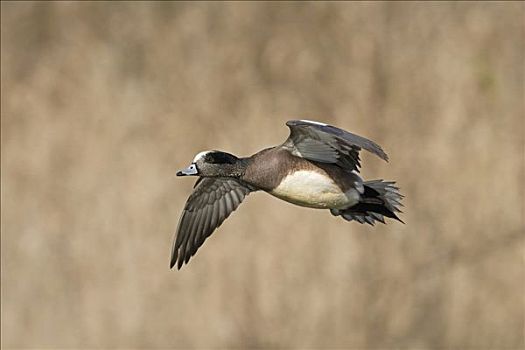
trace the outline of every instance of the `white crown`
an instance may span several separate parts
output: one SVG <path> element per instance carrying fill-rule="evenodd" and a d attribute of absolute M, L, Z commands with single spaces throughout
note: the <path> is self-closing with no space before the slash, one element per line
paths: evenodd
<path fill-rule="evenodd" d="M 203 151 L 199 153 L 198 153 L 193 160 L 193 163 L 197 162 L 198 160 L 202 158 L 207 154 L 211 152 L 212 151 Z"/>

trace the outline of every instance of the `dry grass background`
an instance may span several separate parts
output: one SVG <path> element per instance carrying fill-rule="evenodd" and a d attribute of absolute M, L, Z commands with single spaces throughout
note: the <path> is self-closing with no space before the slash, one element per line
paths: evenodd
<path fill-rule="evenodd" d="M 18 3 L 1 2 L 2 219 L 1 224 L 2 348 L 435 348 L 524 348 L 524 234 L 524 3 Z M 396 179 L 406 195 L 405 226 L 397 223 L 371 228 L 332 217 L 329 213 L 296 207 L 261 193 L 252 194 L 206 243 L 189 265 L 179 272 L 168 269 L 172 233 L 194 181 L 173 177 L 177 169 L 185 166 L 199 150 L 215 148 L 246 156 L 287 138 L 286 120 L 298 117 L 321 120 L 372 138 L 385 147 L 392 161 L 388 164 L 364 154 L 364 177 Z"/>

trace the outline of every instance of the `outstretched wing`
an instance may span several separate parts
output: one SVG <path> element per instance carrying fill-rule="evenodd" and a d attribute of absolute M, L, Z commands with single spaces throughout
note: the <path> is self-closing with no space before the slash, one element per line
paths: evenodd
<path fill-rule="evenodd" d="M 360 164 L 359 151 L 364 149 L 378 156 L 383 160 L 388 161 L 388 157 L 379 145 L 370 140 L 330 125 L 322 123 L 304 120 L 293 120 L 286 123 L 291 131 L 289 137 L 281 147 L 290 151 L 293 155 L 317 162 L 330 163 L 336 164 L 345 169 L 359 171 Z"/>
<path fill-rule="evenodd" d="M 206 239 L 232 213 L 252 190 L 251 188 L 237 180 L 232 178 L 200 178 L 197 182 L 194 191 L 188 199 L 178 225 L 175 239 L 173 244 L 170 267 L 176 265 L 180 269 L 184 263 L 188 263 L 189 259 L 193 256 Z"/>

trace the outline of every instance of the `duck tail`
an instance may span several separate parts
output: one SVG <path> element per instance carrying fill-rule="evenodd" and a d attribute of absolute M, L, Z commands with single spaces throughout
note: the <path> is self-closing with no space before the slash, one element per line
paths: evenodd
<path fill-rule="evenodd" d="M 374 226 L 375 220 L 385 224 L 384 217 L 388 217 L 404 223 L 396 214 L 396 212 L 403 213 L 399 208 L 404 205 L 400 202 L 404 196 L 400 194 L 398 187 L 394 186 L 395 182 L 379 180 L 373 180 L 364 182 L 364 192 L 361 196 L 360 202 L 353 206 L 343 210 L 332 209 L 331 213 L 336 216 L 340 215 L 346 220 L 350 221 L 354 220 L 362 224 L 367 223 Z"/>

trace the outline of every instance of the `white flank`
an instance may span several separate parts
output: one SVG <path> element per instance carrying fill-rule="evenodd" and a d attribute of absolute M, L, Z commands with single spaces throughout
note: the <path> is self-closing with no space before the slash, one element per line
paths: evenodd
<path fill-rule="evenodd" d="M 196 161 L 203 157 L 207 154 L 211 152 L 212 151 L 203 151 L 199 153 L 198 153 L 193 160 L 193 163 L 198 162 Z"/>
<path fill-rule="evenodd" d="M 307 120 L 300 120 L 300 121 L 313 124 L 322 126 L 326 126 L 327 124 L 315 121 Z"/>
<path fill-rule="evenodd" d="M 359 199 L 359 193 L 353 189 L 344 193 L 327 175 L 317 172 L 300 170 L 286 176 L 276 188 L 269 193 L 283 200 L 302 206 L 316 208 L 328 208 L 343 209 L 356 204 Z"/>
<path fill-rule="evenodd" d="M 357 191 L 361 194 L 365 193 L 364 192 L 364 189 L 363 180 L 360 175 L 358 171 L 354 170 L 352 170 L 351 173 L 355 175 L 358 179 L 358 180 L 354 182 L 354 185 Z"/>

